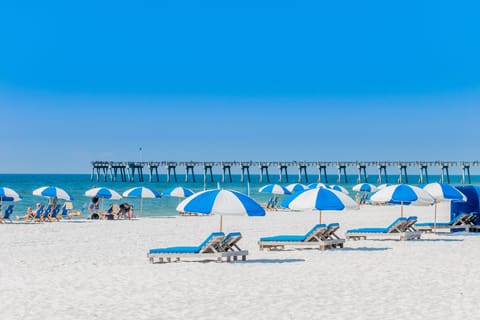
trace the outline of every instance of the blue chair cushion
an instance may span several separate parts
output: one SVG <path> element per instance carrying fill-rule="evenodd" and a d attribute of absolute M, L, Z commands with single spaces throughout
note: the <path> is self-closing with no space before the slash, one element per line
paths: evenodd
<path fill-rule="evenodd" d="M 228 234 L 227 234 L 224 239 L 223 242 L 225 242 L 229 240 L 231 239 L 229 238 L 240 237 L 242 236 L 240 232 L 232 232 Z"/>
<path fill-rule="evenodd" d="M 388 226 L 387 225 L 386 229 L 390 230 L 394 227 L 399 223 L 403 221 L 407 221 L 407 219 L 402 217 L 401 217 L 399 218 L 398 218 L 394 221 Z"/>
<path fill-rule="evenodd" d="M 279 236 L 265 237 L 260 238 L 260 241 L 264 241 L 268 242 L 269 241 L 288 242 L 300 242 L 304 241 L 306 237 L 303 235 L 277 235 Z"/>
<path fill-rule="evenodd" d="M 166 248 L 159 248 L 151 249 L 150 248 L 149 253 L 153 254 L 156 253 L 198 253 L 200 249 L 198 248 L 200 247 L 168 247 Z"/>
<path fill-rule="evenodd" d="M 209 235 L 200 245 L 195 247 L 193 246 L 183 246 L 175 247 L 159 248 L 151 249 L 150 248 L 149 253 L 197 253 L 215 237 L 220 236 L 224 236 L 224 232 L 214 232 Z"/>
<path fill-rule="evenodd" d="M 355 229 L 347 230 L 347 233 L 386 233 L 391 229 L 387 228 L 358 228 L 360 229 Z"/>
<path fill-rule="evenodd" d="M 415 226 L 421 227 L 425 226 L 426 227 L 434 227 L 434 223 L 432 222 L 424 222 L 422 223 L 416 223 Z M 449 222 L 438 222 L 437 221 L 436 226 L 442 226 L 446 227 L 451 226 L 451 223 Z"/>

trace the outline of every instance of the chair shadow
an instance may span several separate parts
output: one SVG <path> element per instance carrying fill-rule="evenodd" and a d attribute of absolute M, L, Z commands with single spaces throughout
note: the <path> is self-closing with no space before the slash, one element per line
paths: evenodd
<path fill-rule="evenodd" d="M 248 259 L 244 261 L 237 261 L 233 263 L 251 264 L 253 263 L 272 264 L 277 264 L 290 263 L 305 262 L 305 259 Z"/>
<path fill-rule="evenodd" d="M 345 247 L 337 250 L 350 251 L 383 251 L 390 250 L 393 248 L 387 247 Z"/>
<path fill-rule="evenodd" d="M 463 239 L 448 239 L 439 238 L 435 239 L 421 239 L 411 240 L 414 242 L 462 242 L 465 240 Z"/>

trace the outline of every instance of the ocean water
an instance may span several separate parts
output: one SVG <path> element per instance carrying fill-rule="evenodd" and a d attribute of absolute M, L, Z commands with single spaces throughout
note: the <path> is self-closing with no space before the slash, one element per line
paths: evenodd
<path fill-rule="evenodd" d="M 221 174 L 214 175 L 214 182 L 210 182 L 210 177 L 205 184 L 202 175 L 196 175 L 196 182 L 185 182 L 185 175 L 177 175 L 178 179 L 177 183 L 172 182 L 168 183 L 165 175 L 160 175 L 160 182 L 148 182 L 148 176 L 144 177 L 145 182 L 112 182 L 108 179 L 104 181 L 90 181 L 90 174 L 0 174 L 0 186 L 12 188 L 22 195 L 23 199 L 15 203 L 15 215 L 23 215 L 29 207 L 34 207 L 35 203 L 40 202 L 47 203 L 48 199 L 32 195 L 33 190 L 39 187 L 51 185 L 62 188 L 71 193 L 74 198 L 73 204 L 75 209 L 83 210 L 86 218 L 86 212 L 90 199 L 84 195 L 85 191 L 93 187 L 106 187 L 111 188 L 121 193 L 130 188 L 143 185 L 154 189 L 160 192 L 176 185 L 186 186 L 196 192 L 206 189 L 214 189 L 218 187 L 236 190 L 247 194 L 247 182 L 240 182 L 240 175 L 232 175 L 233 182 L 221 183 Z M 180 199 L 165 196 L 159 199 L 143 199 L 143 208 L 141 216 L 172 216 L 177 214 L 175 209 Z M 267 202 L 272 195 L 258 192 L 259 188 L 269 182 L 264 181 L 260 184 L 258 175 L 251 175 L 251 181 L 249 185 L 250 196 L 261 203 Z M 140 198 L 125 198 L 117 201 L 104 200 L 102 206 L 105 210 L 112 203 L 128 202 L 135 207 L 136 214 L 140 216 Z M 355 193 L 352 188 L 357 182 L 357 175 L 347 175 L 347 182 L 342 180 L 339 184 L 350 190 L 350 196 L 354 199 Z M 454 185 L 461 185 L 461 175 L 450 175 L 450 182 Z M 288 183 L 283 179 L 281 184 L 285 185 L 298 182 L 298 175 L 289 175 Z M 418 175 L 408 175 L 408 182 L 412 184 L 418 184 Z M 480 175 L 471 176 L 472 185 L 480 186 Z M 337 175 L 328 175 L 328 184 L 337 184 Z M 305 184 L 317 182 L 318 175 L 309 175 L 308 182 L 301 181 Z M 440 175 L 431 175 L 428 182 L 440 182 Z M 368 182 L 376 184 L 378 175 L 368 175 Z M 399 175 L 392 175 L 388 177 L 388 183 L 396 183 Z M 279 183 L 279 177 L 271 175 L 269 183 Z M 279 200 L 282 201 L 286 196 L 282 195 Z"/>

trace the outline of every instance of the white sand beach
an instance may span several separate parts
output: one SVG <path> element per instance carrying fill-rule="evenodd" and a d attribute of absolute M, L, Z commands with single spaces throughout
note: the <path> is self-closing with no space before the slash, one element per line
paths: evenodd
<path fill-rule="evenodd" d="M 316 213 L 270 212 L 264 217 L 223 217 L 224 232 L 241 231 L 244 237 L 239 243 L 242 249 L 250 250 L 246 262 L 227 263 L 182 261 L 178 263 L 150 264 L 146 256 L 148 249 L 162 246 L 197 245 L 209 234 L 219 229 L 219 217 L 190 217 L 148 218 L 131 221 L 98 221 L 76 220 L 51 223 L 19 223 L 0 225 L 0 319 L 275 319 L 476 319 L 476 307 L 480 291 L 479 271 L 480 235 L 464 233 L 425 235 L 418 241 L 346 241 L 345 248 L 322 251 L 315 249 L 272 251 L 259 251 L 257 243 L 259 237 L 281 234 L 303 234 L 319 221 Z M 324 214 L 324 222 L 339 222 L 341 237 L 348 228 L 386 226 L 399 215 L 399 207 L 364 207 L 360 210 L 341 213 L 329 212 Z M 421 221 L 432 221 L 434 208 L 408 207 L 405 215 L 417 214 Z M 448 207 L 442 206 L 439 220 L 448 221 Z"/>

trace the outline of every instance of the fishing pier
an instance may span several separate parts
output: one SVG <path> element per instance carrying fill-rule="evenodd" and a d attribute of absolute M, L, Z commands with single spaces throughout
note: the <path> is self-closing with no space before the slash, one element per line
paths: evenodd
<path fill-rule="evenodd" d="M 418 183 L 429 183 L 429 168 L 437 168 L 441 170 L 441 182 L 450 183 L 450 169 L 455 168 L 461 171 L 461 184 L 471 183 L 470 167 L 480 166 L 480 161 L 348 161 L 344 162 L 298 161 L 238 161 L 222 162 L 212 161 L 208 162 L 190 161 L 185 162 L 169 161 L 147 162 L 129 162 L 91 161 L 92 168 L 91 181 L 120 181 L 125 182 L 144 181 L 144 170 L 148 175 L 150 182 L 160 181 L 159 168 L 164 170 L 168 182 L 178 182 L 177 173 L 177 167 L 185 174 L 185 182 L 196 182 L 195 170 L 200 170 L 203 174 L 203 181 L 214 182 L 213 168 L 220 169 L 222 182 L 232 182 L 232 168 L 239 168 L 241 182 L 251 181 L 251 174 L 254 169 L 259 175 L 259 182 L 273 182 L 269 169 L 274 168 L 278 169 L 277 181 L 289 183 L 289 177 L 288 170 L 292 170 L 298 174 L 297 182 L 309 182 L 309 175 L 306 171 L 314 171 L 317 176 L 316 182 L 328 183 L 327 169 L 336 171 L 338 184 L 342 182 L 348 183 L 347 170 L 357 174 L 357 183 L 368 182 L 367 168 L 376 168 L 378 173 L 376 183 L 409 183 L 406 169 L 418 172 Z M 396 181 L 388 181 L 387 169 L 392 171 L 399 176 Z"/>

